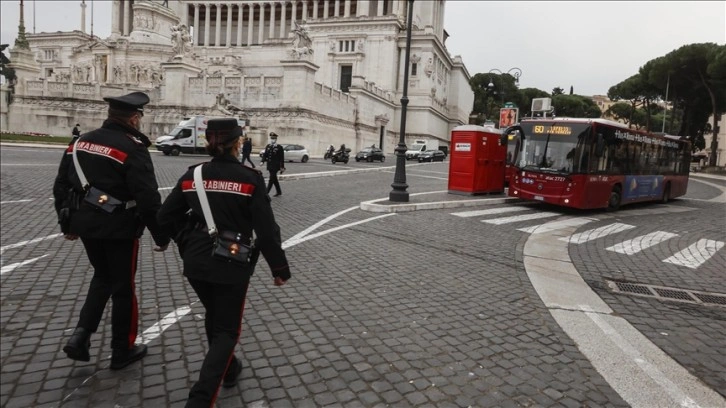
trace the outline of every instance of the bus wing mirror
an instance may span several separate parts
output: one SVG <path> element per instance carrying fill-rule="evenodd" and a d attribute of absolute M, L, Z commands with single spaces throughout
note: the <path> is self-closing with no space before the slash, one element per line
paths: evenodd
<path fill-rule="evenodd" d="M 595 152 L 596 157 L 602 157 L 603 155 L 605 146 L 603 134 L 601 133 L 597 133 Z"/>
<path fill-rule="evenodd" d="M 524 137 L 524 132 L 521 126 L 519 125 L 515 125 L 507 128 L 505 130 L 502 134 L 501 137 L 500 141 L 501 145 L 507 145 L 509 140 L 508 137 L 509 134 L 514 132 L 519 131 L 521 136 L 520 136 L 523 141 Z M 521 151 L 521 147 L 520 145 L 520 149 Z"/>

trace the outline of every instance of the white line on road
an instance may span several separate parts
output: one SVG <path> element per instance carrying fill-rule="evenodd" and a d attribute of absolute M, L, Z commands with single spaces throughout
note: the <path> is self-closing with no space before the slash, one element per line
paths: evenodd
<path fill-rule="evenodd" d="M 719 250 L 724 246 L 724 242 L 706 239 L 701 239 L 683 250 L 664 260 L 664 262 L 687 267 L 693 269 L 697 268 L 709 259 Z"/>
<path fill-rule="evenodd" d="M 296 241 L 301 239 L 311 232 L 313 231 L 322 225 L 341 215 L 358 208 L 358 206 L 354 206 L 331 215 L 322 220 L 317 222 L 309 227 L 290 238 L 286 242 Z"/>
<path fill-rule="evenodd" d="M 562 215 L 561 213 L 549 212 L 536 212 L 538 213 L 506 217 L 504 217 L 487 220 L 482 220 L 482 222 L 497 225 L 499 225 L 524 221 L 535 219 L 552 217 Z"/>
<path fill-rule="evenodd" d="M 677 236 L 677 234 L 661 231 L 657 231 L 628 240 L 622 242 L 605 249 L 607 250 L 623 254 L 632 255 L 650 247 Z"/>
<path fill-rule="evenodd" d="M 284 250 L 290 247 L 311 239 L 313 239 L 329 233 L 354 226 L 386 217 L 396 214 L 394 213 L 388 213 L 385 214 L 362 220 L 352 223 L 336 227 L 300 238 L 296 240 L 288 239 L 282 246 Z"/>
<path fill-rule="evenodd" d="M 4 201 L 0 202 L 0 204 L 5 204 L 20 203 L 33 201 L 30 199 L 24 199 L 20 200 Z"/>
<path fill-rule="evenodd" d="M 523 207 L 503 207 L 501 208 L 497 208 L 482 210 L 465 211 L 461 212 L 451 213 L 453 215 L 460 217 L 477 217 L 481 216 L 499 214 L 511 212 L 518 212 L 522 211 L 531 210 L 531 208 Z"/>
<path fill-rule="evenodd" d="M 597 220 L 593 218 L 584 218 L 576 218 L 568 219 L 557 221 L 549 222 L 545 224 L 524 228 L 518 229 L 520 231 L 528 233 L 538 234 L 545 233 L 565 228 L 580 226 Z"/>
<path fill-rule="evenodd" d="M 576 244 L 580 244 L 606 236 L 612 234 L 635 228 L 634 226 L 620 223 L 614 223 L 605 226 L 585 231 L 580 233 L 574 234 L 570 237 L 559 238 L 559 240 Z"/>
<path fill-rule="evenodd" d="M 138 337 L 141 344 L 147 344 L 157 338 L 168 328 L 173 325 L 189 313 L 192 309 L 192 306 L 198 301 L 194 301 L 188 306 L 181 307 L 169 313 L 156 323 L 147 329 Z"/>
<path fill-rule="evenodd" d="M 36 262 L 36 261 L 45 257 L 49 255 L 47 254 L 46 254 L 39 257 L 27 260 L 21 262 L 8 265 L 1 268 L 0 269 L 0 275 L 10 272 L 22 266 L 32 263 Z"/>
<path fill-rule="evenodd" d="M 17 243 L 4 246 L 0 248 L 0 254 L 2 254 L 5 250 L 9 249 L 16 248 L 35 243 L 45 240 L 51 239 L 59 237 L 64 235 L 61 233 L 57 233 L 59 234 L 55 234 L 43 237 L 36 238 L 31 240 L 23 241 Z"/>

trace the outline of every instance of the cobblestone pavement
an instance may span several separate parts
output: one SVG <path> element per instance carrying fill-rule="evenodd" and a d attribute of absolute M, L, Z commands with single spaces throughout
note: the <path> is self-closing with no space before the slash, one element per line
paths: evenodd
<path fill-rule="evenodd" d="M 522 265 L 521 246 L 528 234 L 513 228 L 454 216 L 449 209 L 378 215 L 357 208 L 362 201 L 387 197 L 393 177 L 392 164 L 361 163 L 333 168 L 378 169 L 333 177 L 283 179 L 283 195 L 272 200 L 294 274 L 285 287 L 274 287 L 267 265 L 262 261 L 252 279 L 238 352 L 245 364 L 238 387 L 221 391 L 217 406 L 222 407 L 384 407 L 627 406 L 554 321 L 529 282 Z M 0 177 L 2 277 L 0 319 L 0 406 L 9 407 L 180 407 L 198 374 L 204 354 L 203 309 L 183 277 L 176 250 L 153 254 L 149 234 L 143 237 L 137 281 L 141 340 L 149 345 L 149 356 L 121 371 L 110 371 L 110 310 L 93 340 L 89 364 L 68 360 L 61 349 L 75 325 L 92 273 L 81 244 L 58 239 L 50 189 L 61 152 L 52 149 L 2 148 Z M 603 242 L 571 247 L 570 253 L 579 271 L 607 302 L 668 353 L 714 389 L 724 392 L 724 310 L 610 294 L 601 280 L 618 277 L 617 271 L 637 281 L 723 293 L 723 251 L 694 271 L 662 264 L 662 254 L 637 259 L 610 254 Z M 675 203 L 700 209 L 665 220 L 657 215 L 626 221 L 647 228 L 691 229 L 693 238 L 723 239 L 723 204 L 681 200 Z M 446 163 L 407 167 L 410 194 L 446 189 Z M 186 167 L 205 158 L 153 155 L 163 197 Z M 330 168 L 330 164 L 313 160 L 307 164 L 289 164 L 287 176 Z M 701 185 L 698 197 L 709 198 L 718 193 Z M 315 224 L 338 213 L 328 223 Z"/>

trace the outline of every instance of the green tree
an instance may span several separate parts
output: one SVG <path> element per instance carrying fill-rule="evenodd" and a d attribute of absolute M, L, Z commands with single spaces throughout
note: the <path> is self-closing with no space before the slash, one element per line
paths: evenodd
<path fill-rule="evenodd" d="M 671 115 L 671 125 L 678 119 L 680 123 L 678 135 L 688 137 L 695 147 L 703 143 L 700 139 L 707 133 L 714 131 L 718 132 L 717 120 L 726 110 L 726 46 L 712 43 L 697 43 L 683 46 L 663 56 L 647 62 L 640 70 L 640 74 L 651 84 L 660 90 L 661 97 L 665 100 L 665 91 L 668 87 L 668 100 L 673 102 L 674 110 L 678 113 Z M 715 165 L 719 141 L 714 137 L 711 146 L 711 155 L 708 165 Z M 715 120 L 711 125 L 707 123 L 710 116 Z"/>
<path fill-rule="evenodd" d="M 599 107 L 589 98 L 578 95 L 571 95 L 560 94 L 552 96 L 552 102 L 555 107 L 555 114 L 559 117 L 595 118 L 601 117 L 602 113 Z"/>
<path fill-rule="evenodd" d="M 5 54 L 6 48 L 7 50 L 8 44 L 0 44 L 0 75 L 2 75 L 11 86 L 13 84 L 16 77 L 14 69 L 8 66 L 11 62 Z"/>
<path fill-rule="evenodd" d="M 612 101 L 626 100 L 631 104 L 631 116 L 626 123 L 631 127 L 635 126 L 639 128 L 643 126 L 650 131 L 650 116 L 651 106 L 659 99 L 660 93 L 659 89 L 650 83 L 640 74 L 636 74 L 609 89 L 608 96 Z M 634 122 L 636 112 L 639 108 L 643 108 L 644 118 L 644 124 Z M 640 121 L 640 116 L 637 117 Z"/>
<path fill-rule="evenodd" d="M 499 110 L 506 102 L 511 102 L 520 108 L 525 101 L 515 83 L 515 78 L 509 74 L 505 74 L 501 75 L 493 73 L 476 73 L 470 80 L 470 85 L 474 93 L 474 104 L 472 115 L 476 115 L 482 122 L 487 119 L 498 122 Z"/>
<path fill-rule="evenodd" d="M 553 96 L 560 95 L 564 94 L 564 89 L 560 87 L 554 87 L 551 94 Z"/>

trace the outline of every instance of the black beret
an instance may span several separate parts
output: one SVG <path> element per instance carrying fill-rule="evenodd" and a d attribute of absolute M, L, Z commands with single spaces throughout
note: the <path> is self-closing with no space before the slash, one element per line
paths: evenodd
<path fill-rule="evenodd" d="M 141 112 L 143 115 L 143 106 L 149 103 L 150 99 L 144 92 L 134 92 L 132 93 L 118 97 L 103 97 L 104 101 L 108 102 L 110 108 L 120 110 L 126 111 Z"/>
<path fill-rule="evenodd" d="M 216 138 L 216 143 L 225 143 L 241 136 L 243 133 L 242 129 L 239 125 L 237 119 L 229 118 L 231 119 L 211 119 L 207 121 L 207 139 L 212 142 L 210 138 Z"/>

